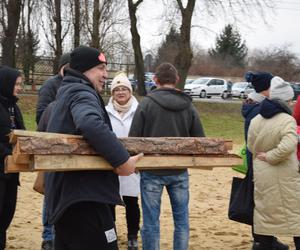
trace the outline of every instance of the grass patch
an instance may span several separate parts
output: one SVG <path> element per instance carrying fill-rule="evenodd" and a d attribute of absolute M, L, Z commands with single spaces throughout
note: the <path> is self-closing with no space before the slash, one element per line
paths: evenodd
<path fill-rule="evenodd" d="M 200 116 L 207 137 L 222 137 L 226 139 L 232 139 L 235 144 L 244 144 L 244 139 L 243 125 L 244 121 L 241 113 L 241 103 L 215 103 L 197 102 L 193 102 Z M 28 96 L 21 96 L 18 103 L 20 107 L 24 117 L 25 125 L 28 130 L 36 130 L 35 115 L 37 96 L 32 95 Z M 107 102 L 109 98 L 104 96 L 104 101 Z"/>

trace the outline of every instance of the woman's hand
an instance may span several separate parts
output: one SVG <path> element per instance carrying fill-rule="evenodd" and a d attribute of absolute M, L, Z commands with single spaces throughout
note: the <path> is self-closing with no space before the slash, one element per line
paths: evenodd
<path fill-rule="evenodd" d="M 256 156 L 259 160 L 267 162 L 266 155 L 266 153 L 264 152 L 257 152 Z"/>

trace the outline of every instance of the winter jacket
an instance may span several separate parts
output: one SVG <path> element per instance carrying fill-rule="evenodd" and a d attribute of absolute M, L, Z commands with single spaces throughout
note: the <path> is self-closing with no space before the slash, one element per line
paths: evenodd
<path fill-rule="evenodd" d="M 106 107 L 112 126 L 113 131 L 116 135 L 118 137 L 127 137 L 129 132 L 129 131 L 135 111 L 138 105 L 138 103 L 135 97 L 133 97 L 133 101 L 131 106 L 128 112 L 122 117 L 120 116 L 119 112 L 114 109 L 112 102 L 112 98 L 110 98 L 110 99 L 107 106 Z M 123 196 L 139 197 L 138 196 L 140 192 L 140 176 L 139 172 L 138 174 L 135 173 L 129 176 L 119 176 L 120 188 L 120 194 Z"/>
<path fill-rule="evenodd" d="M 257 115 L 259 114 L 260 107 L 260 103 L 255 102 L 250 99 L 248 99 L 243 103 L 242 110 L 242 114 L 244 118 L 244 131 L 245 141 L 247 145 L 247 140 L 248 131 L 250 124 L 251 120 Z M 251 180 L 252 178 L 253 180 L 253 163 L 252 154 L 246 146 L 246 150 L 247 168 L 247 174 Z"/>
<path fill-rule="evenodd" d="M 153 91 L 144 98 L 143 98 L 138 107 L 134 116 L 131 128 L 128 136 L 137 137 L 205 137 L 204 133 L 197 111 L 193 105 L 191 97 L 179 90 L 168 88 L 160 88 Z M 152 170 L 151 173 L 159 175 L 169 175 L 180 174 L 187 170 Z"/>
<path fill-rule="evenodd" d="M 111 130 L 109 118 L 105 110 L 105 106 L 101 96 L 99 96 L 89 81 L 84 75 L 77 71 L 70 69 L 65 71 L 65 75 L 61 86 L 58 91 L 55 104 L 52 108 L 47 128 L 48 132 L 64 133 L 71 134 L 80 134 L 85 138 L 90 146 L 110 163 L 114 168 L 126 162 L 129 158 L 129 154 Z M 54 172 L 46 174 L 45 179 L 45 195 L 48 206 L 48 213 L 49 223 L 54 224 L 60 217 L 68 207 L 75 203 L 83 201 L 90 201 L 108 204 L 122 204 L 119 193 L 119 187 L 118 176 L 111 171 L 78 171 L 74 172 Z"/>
<path fill-rule="evenodd" d="M 46 80 L 41 87 L 39 91 L 39 96 L 37 104 L 36 113 L 36 123 L 38 124 L 42 114 L 49 104 L 55 100 L 56 96 L 58 90 L 61 85 L 62 80 L 62 76 L 59 74 L 56 75 Z"/>
<path fill-rule="evenodd" d="M 17 183 L 19 174 L 4 174 L 4 161 L 6 156 L 12 154 L 12 146 L 9 142 L 9 136 L 8 136 L 12 129 L 25 129 L 22 115 L 20 110 L 17 105 L 18 97 L 13 96 L 13 92 L 16 80 L 19 75 L 18 71 L 14 69 L 4 66 L 0 67 L 1 71 L 0 78 L 0 135 L 0 179 L 4 178 L 7 179 L 7 178 L 14 179 Z M 10 118 L 11 114 L 9 109 L 14 111 L 15 121 L 15 128 L 12 128 L 11 120 Z"/>
<path fill-rule="evenodd" d="M 254 200 L 255 204 L 254 215 L 254 233 L 264 235 L 277 235 L 300 236 L 300 176 L 297 157 L 296 156 L 296 146 L 298 141 L 296 131 L 296 124 L 295 120 L 290 114 L 286 106 L 275 100 L 265 99 L 261 104 L 260 113 L 251 122 L 248 134 L 248 147 L 253 155 L 254 187 Z M 265 152 L 266 156 L 267 162 L 259 160 L 256 156 L 257 152 Z"/>

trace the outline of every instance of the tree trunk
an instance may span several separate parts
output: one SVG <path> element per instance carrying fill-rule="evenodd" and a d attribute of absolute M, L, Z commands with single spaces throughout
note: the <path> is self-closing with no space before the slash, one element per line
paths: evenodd
<path fill-rule="evenodd" d="M 1 42 L 2 48 L 2 64 L 13 67 L 15 67 L 15 49 L 16 37 L 18 29 L 20 16 L 21 6 L 21 0 L 9 0 L 7 6 L 7 23 L 6 27 L 3 27 L 4 35 L 4 36 Z M 2 12 L 3 17 L 2 15 L 3 24 L 5 18 Z"/>
<path fill-rule="evenodd" d="M 80 44 L 80 19 L 80 0 L 74 0 L 74 48 L 78 47 Z"/>
<path fill-rule="evenodd" d="M 95 48 L 99 49 L 100 44 L 99 41 L 100 41 L 99 34 L 99 25 L 100 19 L 99 0 L 94 0 L 93 9 L 93 19 L 92 32 L 91 37 L 92 35 L 92 42 L 91 46 Z"/>
<path fill-rule="evenodd" d="M 192 57 L 193 57 L 191 48 L 190 44 L 191 22 L 194 8 L 196 0 L 188 0 L 188 2 L 186 8 L 183 8 L 182 2 L 181 0 L 177 0 L 182 16 L 182 23 L 180 28 L 180 32 L 179 51 L 175 58 L 175 67 L 177 68 L 180 79 L 180 81 L 177 86 L 180 90 L 184 88 L 186 78 L 188 74 L 188 71 L 191 65 Z"/>
<path fill-rule="evenodd" d="M 135 71 L 137 79 L 138 85 L 138 94 L 142 96 L 146 96 L 145 81 L 145 76 L 144 78 L 145 70 L 144 65 L 143 56 L 140 43 L 140 36 L 138 32 L 137 25 L 136 11 L 138 6 L 143 0 L 138 0 L 134 5 L 133 0 L 128 0 L 129 13 L 130 19 L 131 29 L 130 27 L 132 38 L 132 44 L 134 51 L 135 64 L 136 68 Z"/>
<path fill-rule="evenodd" d="M 55 0 L 55 14 L 54 21 L 56 25 L 55 36 L 55 43 L 56 45 L 54 61 L 53 66 L 53 72 L 55 75 L 58 71 L 59 63 L 60 58 L 62 54 L 62 32 L 61 13 L 61 0 Z"/>

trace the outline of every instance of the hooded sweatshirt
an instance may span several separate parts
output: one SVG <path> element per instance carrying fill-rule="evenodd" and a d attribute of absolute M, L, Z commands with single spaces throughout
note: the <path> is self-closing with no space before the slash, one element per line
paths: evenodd
<path fill-rule="evenodd" d="M 191 97 L 179 90 L 170 88 L 160 88 L 153 91 L 142 100 L 139 105 L 134 116 L 130 131 L 128 136 L 135 137 L 204 137 L 205 135 L 197 111 L 193 105 Z M 180 174 L 187 170 L 152 170 L 151 173 L 159 175 L 169 175 Z"/>
<path fill-rule="evenodd" d="M 20 110 L 16 104 L 18 99 L 13 95 L 16 79 L 20 76 L 20 72 L 15 69 L 5 66 L 1 66 L 0 69 L 0 131 L 0 178 L 17 178 L 18 174 L 4 174 L 4 160 L 6 156 L 11 154 L 12 149 L 12 145 L 9 143 L 9 139 L 8 135 L 12 129 L 25 129 L 22 116 Z"/>

